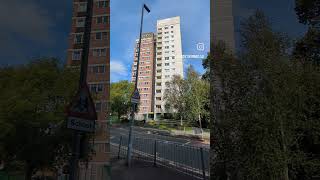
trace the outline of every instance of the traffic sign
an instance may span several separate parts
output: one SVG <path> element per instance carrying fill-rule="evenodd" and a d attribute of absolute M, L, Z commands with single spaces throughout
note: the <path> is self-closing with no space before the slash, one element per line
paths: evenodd
<path fill-rule="evenodd" d="M 86 119 L 78 118 L 74 117 L 70 117 L 69 116 L 68 121 L 67 127 L 70 129 L 71 129 L 87 132 L 94 132 L 95 130 L 95 121 Z"/>
<path fill-rule="evenodd" d="M 67 117 L 68 115 L 67 124 L 67 128 L 68 128 L 81 131 L 90 132 L 94 132 L 94 123 L 97 118 L 95 107 L 95 106 L 91 97 L 88 87 L 86 83 L 84 83 L 78 91 L 76 95 L 67 109 Z"/>
<path fill-rule="evenodd" d="M 136 88 L 131 97 L 131 103 L 133 103 L 138 104 L 140 100 L 140 95 L 138 89 Z"/>

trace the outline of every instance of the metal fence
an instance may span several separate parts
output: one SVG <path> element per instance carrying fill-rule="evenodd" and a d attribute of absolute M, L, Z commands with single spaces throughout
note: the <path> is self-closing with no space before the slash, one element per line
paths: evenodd
<path fill-rule="evenodd" d="M 151 139 L 138 138 L 134 137 L 132 146 L 133 148 L 132 158 L 146 161 L 150 163 L 155 166 L 162 166 L 169 167 L 181 172 L 189 175 L 197 179 L 209 179 L 209 149 L 205 148 L 197 147 L 186 145 L 179 144 L 167 141 Z M 119 159 L 125 159 L 127 156 L 127 150 L 128 140 L 127 136 L 119 136 L 121 137 L 114 138 L 111 143 L 111 150 L 114 156 L 115 156 Z"/>

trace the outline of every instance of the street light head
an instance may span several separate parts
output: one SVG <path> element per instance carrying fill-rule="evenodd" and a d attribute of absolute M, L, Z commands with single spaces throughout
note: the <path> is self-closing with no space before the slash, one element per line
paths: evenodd
<path fill-rule="evenodd" d="M 145 4 L 143 5 L 145 10 L 149 13 L 150 13 L 150 9 L 145 5 L 147 4 Z"/>

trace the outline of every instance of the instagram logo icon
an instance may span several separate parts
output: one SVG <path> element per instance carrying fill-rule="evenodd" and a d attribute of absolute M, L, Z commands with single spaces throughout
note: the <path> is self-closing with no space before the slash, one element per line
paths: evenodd
<path fill-rule="evenodd" d="M 199 42 L 199 43 L 196 44 L 197 50 L 200 51 L 204 51 L 204 43 Z"/>

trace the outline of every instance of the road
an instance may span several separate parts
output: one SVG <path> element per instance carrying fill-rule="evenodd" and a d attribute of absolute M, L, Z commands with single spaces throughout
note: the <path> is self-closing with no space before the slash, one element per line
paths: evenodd
<path fill-rule="evenodd" d="M 201 153 L 200 147 L 203 147 L 203 161 L 204 167 L 208 172 L 209 162 L 209 145 L 203 144 L 201 142 L 186 138 L 180 138 L 174 137 L 167 135 L 159 135 L 166 132 L 153 131 L 152 130 L 139 127 L 134 127 L 133 132 L 133 149 L 140 154 L 145 156 L 152 160 L 154 158 L 155 146 L 156 150 L 157 161 L 176 167 L 188 169 L 200 174 L 202 173 L 202 162 Z M 121 138 L 121 143 L 126 149 L 128 142 L 128 137 L 129 127 L 112 127 L 111 130 L 111 135 L 110 139 L 112 144 L 118 146 Z M 124 148 L 121 152 L 124 158 L 127 151 Z"/>
<path fill-rule="evenodd" d="M 139 138 L 155 139 L 158 140 L 172 142 L 181 145 L 187 145 L 201 147 L 206 148 L 210 148 L 210 146 L 211 145 L 202 143 L 200 140 L 197 140 L 185 137 L 186 138 L 170 136 L 172 135 L 166 131 L 162 130 L 153 130 L 148 128 L 138 127 L 134 127 L 133 129 L 133 133 L 134 137 Z M 111 139 L 122 136 L 128 136 L 129 131 L 129 127 L 112 127 L 111 130 Z"/>

